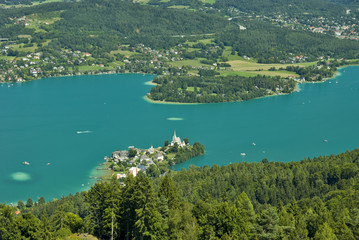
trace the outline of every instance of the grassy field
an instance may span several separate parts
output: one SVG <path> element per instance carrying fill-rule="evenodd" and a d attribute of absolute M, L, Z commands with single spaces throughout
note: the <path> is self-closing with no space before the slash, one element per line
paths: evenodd
<path fill-rule="evenodd" d="M 114 50 L 116 51 L 112 51 L 109 53 L 114 54 L 118 53 L 126 56 L 131 56 L 137 53 L 135 52 L 124 50 Z"/>
<path fill-rule="evenodd" d="M 232 47 L 228 46 L 226 46 L 223 52 L 222 56 L 228 58 L 229 61 L 240 60 L 244 60 L 244 58 L 242 57 L 237 55 L 237 53 L 234 55 L 231 54 L 232 50 Z"/>
<path fill-rule="evenodd" d="M 214 4 L 216 1 L 217 0 L 201 0 L 203 3 Z"/>
<path fill-rule="evenodd" d="M 178 61 L 170 62 L 171 65 L 179 67 L 180 66 L 186 66 L 197 67 L 204 66 L 208 67 L 209 65 L 204 64 L 200 62 L 200 59 L 194 59 L 192 60 L 188 60 Z"/>
<path fill-rule="evenodd" d="M 189 7 L 190 6 L 178 5 L 173 5 L 175 6 L 171 6 L 167 8 L 181 9 L 188 9 Z"/>
<path fill-rule="evenodd" d="M 171 153 L 167 154 L 168 159 L 173 159 L 175 157 L 175 153 Z"/>
<path fill-rule="evenodd" d="M 235 71 L 252 71 L 259 70 L 264 71 L 269 69 L 273 67 L 277 68 L 275 69 L 281 68 L 285 68 L 288 66 L 297 66 L 304 67 L 317 64 L 316 63 L 316 62 L 305 63 L 289 64 L 260 64 L 253 61 L 241 60 L 232 60 L 230 61 L 226 62 L 230 64 L 232 69 Z"/>
<path fill-rule="evenodd" d="M 79 66 L 79 70 L 82 71 L 93 71 L 102 70 L 106 70 L 109 68 L 97 66 Z"/>
<path fill-rule="evenodd" d="M 16 8 L 29 7 L 42 4 L 53 2 L 63 2 L 63 0 L 48 0 L 41 2 L 39 1 L 33 2 L 32 5 L 22 5 L 24 4 L 12 5 L 0 4 L 0 7 L 3 8 Z"/>
<path fill-rule="evenodd" d="M 35 52 L 35 51 L 38 47 L 36 43 L 31 47 L 22 47 L 26 44 L 21 44 L 11 45 L 12 49 L 17 51 L 24 52 Z"/>
<path fill-rule="evenodd" d="M 15 58 L 16 57 L 10 56 L 6 56 L 0 55 L 0 60 L 11 60 Z"/>
<path fill-rule="evenodd" d="M 252 77 L 257 75 L 260 73 L 255 73 L 243 71 L 219 71 L 221 76 L 235 76 Z"/>
<path fill-rule="evenodd" d="M 231 68 L 227 70 L 219 70 L 221 76 L 233 76 L 235 75 L 249 77 L 249 76 L 264 75 L 270 76 L 291 77 L 298 77 L 298 75 L 293 72 L 282 70 L 278 70 L 280 68 L 285 68 L 288 66 L 297 66 L 304 67 L 316 64 L 315 62 L 306 63 L 288 64 L 260 64 L 250 60 L 245 60 L 241 57 L 237 56 L 233 56 L 240 59 L 236 60 L 232 60 L 227 62 L 231 65 Z M 200 66 L 208 67 L 212 65 L 201 64 L 200 60 L 202 59 L 195 59 L 191 60 L 187 60 L 171 62 L 170 64 L 177 67 L 181 66 L 202 67 Z M 198 70 L 193 69 L 188 72 L 194 75 L 198 75 Z M 275 71 L 270 71 L 268 70 L 274 66 L 277 70 Z"/>
<path fill-rule="evenodd" d="M 292 72 L 284 71 L 220 71 L 221 76 L 236 76 L 251 77 L 259 75 L 273 76 L 288 77 L 298 77 L 298 75 Z"/>

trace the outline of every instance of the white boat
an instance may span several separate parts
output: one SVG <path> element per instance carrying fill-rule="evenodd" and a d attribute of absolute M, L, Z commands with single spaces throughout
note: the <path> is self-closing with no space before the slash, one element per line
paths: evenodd
<path fill-rule="evenodd" d="M 52 163 L 48 163 L 46 165 L 48 166 Z"/>
<path fill-rule="evenodd" d="M 256 146 L 256 143 L 254 142 L 251 144 L 254 146 Z"/>
<path fill-rule="evenodd" d="M 328 140 L 326 139 L 324 139 L 323 142 L 328 142 Z"/>
<path fill-rule="evenodd" d="M 30 165 L 30 163 L 26 161 L 22 162 L 23 165 Z"/>
<path fill-rule="evenodd" d="M 241 156 L 246 156 L 246 153 L 240 153 Z"/>

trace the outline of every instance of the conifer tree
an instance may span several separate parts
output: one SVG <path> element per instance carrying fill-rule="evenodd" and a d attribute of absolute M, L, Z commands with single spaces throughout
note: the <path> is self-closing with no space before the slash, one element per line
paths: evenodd
<path fill-rule="evenodd" d="M 177 190 L 173 182 L 173 180 L 170 176 L 166 175 L 163 179 L 160 187 L 159 194 L 158 192 L 159 197 L 163 195 L 167 201 L 168 202 L 168 206 L 170 209 L 177 208 L 179 203 L 178 197 Z"/>
<path fill-rule="evenodd" d="M 136 215 L 135 229 L 134 234 L 136 239 L 157 239 L 163 236 L 164 232 L 162 224 L 161 217 L 156 207 L 156 201 L 154 193 L 151 185 L 148 178 L 141 174 L 137 176 L 137 190 L 135 193 L 137 204 L 137 208 L 135 209 Z"/>

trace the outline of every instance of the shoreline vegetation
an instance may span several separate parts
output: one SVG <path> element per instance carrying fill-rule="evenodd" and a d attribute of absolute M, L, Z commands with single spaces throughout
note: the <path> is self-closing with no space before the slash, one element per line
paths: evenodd
<path fill-rule="evenodd" d="M 136 176 L 140 171 L 150 177 L 156 177 L 164 175 L 170 171 L 170 167 L 176 164 L 184 162 L 197 156 L 203 155 L 205 151 L 205 147 L 197 141 L 191 146 L 187 137 L 182 140 L 177 136 L 175 131 L 171 142 L 167 140 L 165 141 L 163 146 L 154 148 L 151 144 L 151 148 L 145 149 L 136 148 L 133 146 L 129 146 L 127 150 L 119 150 L 112 152 L 111 157 L 104 156 L 105 162 L 101 163 L 96 169 L 97 171 L 105 171 L 104 174 L 95 174 L 100 176 L 92 176 L 88 177 L 99 181 L 104 180 L 111 180 L 114 174 L 119 179 L 123 179 L 131 175 Z"/>
<path fill-rule="evenodd" d="M 320 83 L 337 77 L 339 73 L 339 69 L 358 64 L 358 61 L 349 62 L 347 61 L 338 61 L 335 60 L 331 61 L 318 63 L 316 67 L 311 66 L 307 67 L 309 69 L 290 66 L 287 67 L 288 70 L 295 71 L 300 76 L 296 78 L 267 77 L 263 75 L 258 75 L 255 77 L 249 77 L 229 76 L 225 77 L 205 76 L 163 76 L 154 78 L 153 82 L 156 86 L 146 95 L 145 100 L 152 103 L 165 104 L 195 104 L 206 103 L 235 102 L 244 101 L 258 98 L 290 94 L 294 92 L 300 91 L 299 84 L 304 83 Z"/>

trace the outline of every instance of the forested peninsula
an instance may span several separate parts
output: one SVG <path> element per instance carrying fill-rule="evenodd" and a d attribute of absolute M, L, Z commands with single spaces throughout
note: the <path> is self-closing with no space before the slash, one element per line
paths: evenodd
<path fill-rule="evenodd" d="M 156 79 L 160 84 L 152 90 L 148 97 L 153 100 L 169 102 L 197 103 L 239 101 L 275 94 L 291 93 L 294 89 L 293 82 L 320 81 L 333 76 L 338 65 L 356 63 L 359 56 L 356 23 L 359 18 L 359 11 L 351 4 L 344 2 L 305 1 L 301 4 L 291 1 L 290 5 L 278 2 L 270 10 L 266 9 L 271 4 L 269 0 L 253 5 L 245 0 L 241 5 L 234 1 L 192 1 L 173 0 L 164 2 L 154 0 L 137 2 L 108 0 L 104 1 L 95 0 L 48 2 L 35 3 L 31 0 L 2 1 L 0 16 L 0 81 L 10 83 L 27 81 L 46 77 L 91 74 L 146 73 L 164 76 L 163 80 Z M 169 77 L 173 81 L 173 85 L 167 85 Z M 232 90 L 226 83 L 234 84 Z M 340 14 L 333 14 L 334 7 Z"/>
<path fill-rule="evenodd" d="M 269 162 L 266 158 L 257 163 L 235 163 L 227 166 L 197 167 L 192 166 L 188 169 L 170 173 L 162 177 L 148 177 L 140 172 L 136 177 L 128 176 L 122 185 L 115 179 L 96 183 L 90 190 L 47 202 L 41 197 L 35 203 L 30 198 L 25 204 L 20 200 L 16 206 L 0 205 L 0 239 L 135 239 L 316 239 L 359 239 L 359 192 L 358 188 L 359 166 L 359 149 L 340 154 L 320 157 L 287 163 Z"/>

